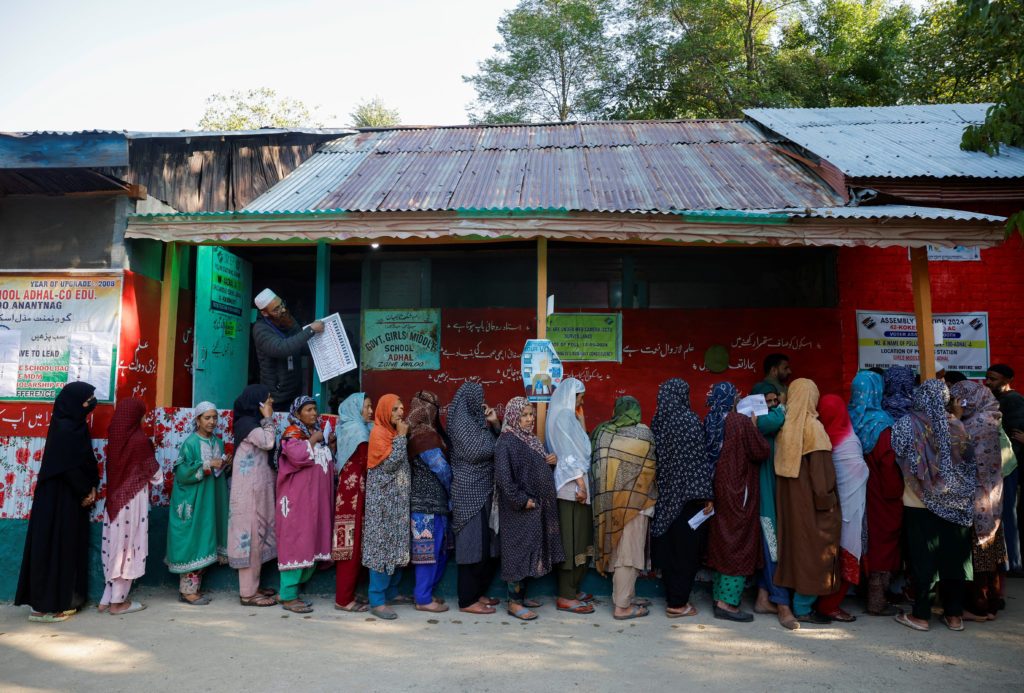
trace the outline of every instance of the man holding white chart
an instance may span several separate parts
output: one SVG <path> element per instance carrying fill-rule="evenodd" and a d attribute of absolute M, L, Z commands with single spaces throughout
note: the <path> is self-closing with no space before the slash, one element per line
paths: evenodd
<path fill-rule="evenodd" d="M 274 402 L 274 410 L 287 411 L 291 402 L 302 393 L 303 380 L 301 369 L 301 357 L 309 352 L 307 343 L 312 336 L 324 330 L 323 321 L 317 320 L 303 329 L 299 326 L 289 312 L 284 301 L 268 288 L 259 293 L 253 300 L 261 315 L 253 325 L 252 334 L 258 359 L 260 383 L 269 389 Z"/>

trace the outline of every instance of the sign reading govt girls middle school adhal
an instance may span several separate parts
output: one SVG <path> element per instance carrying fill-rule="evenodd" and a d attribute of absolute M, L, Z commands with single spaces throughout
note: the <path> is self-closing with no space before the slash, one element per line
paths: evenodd
<path fill-rule="evenodd" d="M 916 319 L 914 313 L 865 311 L 857 311 L 858 359 L 860 369 L 879 368 L 885 369 L 895 365 L 906 365 L 916 370 L 919 362 Z M 967 313 L 933 313 L 936 364 L 940 369 L 962 372 L 967 378 L 983 378 L 989 363 L 989 324 L 987 311 Z"/>
<path fill-rule="evenodd" d="M 438 370 L 440 366 L 440 309 L 405 309 L 401 310 L 367 310 L 363 312 L 361 366 L 363 370 Z"/>

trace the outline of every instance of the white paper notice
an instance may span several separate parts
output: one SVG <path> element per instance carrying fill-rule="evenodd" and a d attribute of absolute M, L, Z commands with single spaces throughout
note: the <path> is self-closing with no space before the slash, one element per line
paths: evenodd
<path fill-rule="evenodd" d="M 69 357 L 67 382 L 81 381 L 94 385 L 96 400 L 101 401 L 110 401 L 110 380 L 113 364 L 113 347 L 109 335 L 102 333 L 81 332 L 71 334 L 68 339 Z"/>
<path fill-rule="evenodd" d="M 769 411 L 764 394 L 755 394 L 741 399 L 737 405 L 736 411 L 749 417 L 765 415 Z"/>
<path fill-rule="evenodd" d="M 17 391 L 19 360 L 21 342 L 21 331 L 5 329 L 0 331 L 0 397 L 11 398 L 16 397 Z"/>
<path fill-rule="evenodd" d="M 696 514 L 687 521 L 691 529 L 696 529 L 707 520 L 715 514 L 714 510 L 707 514 L 706 515 L 703 509 Z"/>
<path fill-rule="evenodd" d="M 943 344 L 946 327 L 945 323 L 933 322 L 933 337 L 935 346 L 940 346 Z"/>
<path fill-rule="evenodd" d="M 356 368 L 357 364 L 342 322 L 337 312 L 323 319 L 324 331 L 314 335 L 308 342 L 320 382 L 324 382 Z"/>

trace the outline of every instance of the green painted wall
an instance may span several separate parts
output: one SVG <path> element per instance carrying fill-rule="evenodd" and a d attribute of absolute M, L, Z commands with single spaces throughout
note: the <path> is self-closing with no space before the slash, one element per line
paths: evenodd
<path fill-rule="evenodd" d="M 0 555 L 7 557 L 0 562 L 0 601 L 11 602 L 15 595 L 28 520 L 2 519 L 0 523 Z M 177 589 L 178 577 L 169 573 L 163 562 L 165 551 L 169 511 L 168 507 L 152 507 L 150 513 L 150 553 L 147 563 L 147 573 L 138 583 L 143 586 Z M 92 523 L 90 547 L 89 601 L 98 601 L 102 594 L 104 581 L 100 559 L 101 523 Z M 204 582 L 204 589 L 237 593 L 237 572 L 225 566 L 214 566 L 208 569 Z M 325 570 L 316 574 L 304 590 L 306 594 L 333 595 L 335 587 L 335 570 Z M 451 559 L 437 593 L 454 604 L 457 596 L 457 567 Z M 599 596 L 611 595 L 611 580 L 600 576 L 591 570 L 583 584 L 583 589 Z M 553 572 L 529 588 L 532 593 L 538 595 L 554 595 L 558 589 Z M 637 584 L 637 595 L 651 597 L 664 594 L 659 580 L 640 579 Z M 277 565 L 271 562 L 264 567 L 264 584 L 276 588 L 279 583 Z M 401 589 L 404 594 L 412 594 L 413 569 L 405 569 Z M 505 587 L 498 574 L 489 593 L 493 596 L 505 597 Z"/>

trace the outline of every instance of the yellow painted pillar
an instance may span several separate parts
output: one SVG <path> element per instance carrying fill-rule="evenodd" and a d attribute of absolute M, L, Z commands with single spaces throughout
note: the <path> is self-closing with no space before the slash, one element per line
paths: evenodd
<path fill-rule="evenodd" d="M 183 248 L 176 242 L 169 242 L 165 248 L 164 265 L 161 292 L 161 317 L 159 331 L 159 343 L 155 406 L 160 407 L 168 407 L 172 405 L 175 348 L 176 344 L 178 304 L 180 281 L 181 260 Z"/>
<path fill-rule="evenodd" d="M 935 377 L 935 351 L 932 308 L 928 260 L 926 247 L 914 247 L 910 249 L 914 306 L 917 327 L 919 356 L 919 370 L 922 382 Z"/>
<path fill-rule="evenodd" d="M 547 238 L 538 236 L 537 243 L 537 339 L 546 339 L 547 295 Z M 547 403 L 537 403 L 537 434 L 541 441 L 545 441 L 545 428 Z"/>

